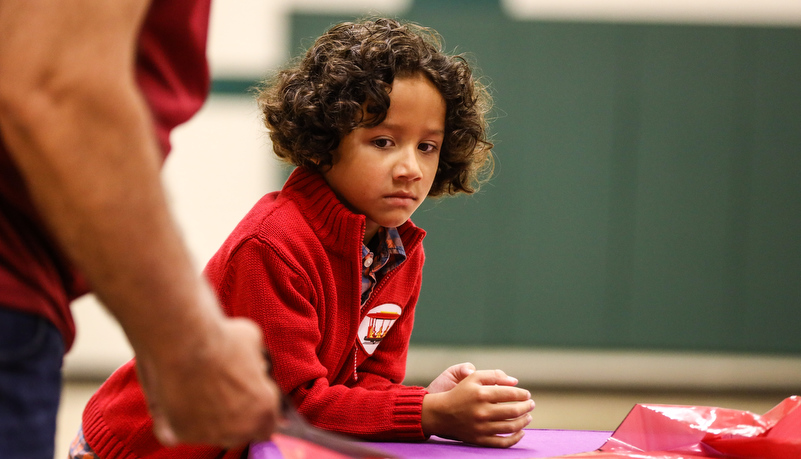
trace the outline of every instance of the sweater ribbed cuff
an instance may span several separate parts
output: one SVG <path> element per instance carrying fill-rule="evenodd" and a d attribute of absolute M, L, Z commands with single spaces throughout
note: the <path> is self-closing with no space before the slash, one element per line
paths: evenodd
<path fill-rule="evenodd" d="M 126 448 L 122 442 L 117 438 L 113 434 L 103 421 L 101 409 L 91 399 L 85 409 L 82 420 L 85 438 L 88 444 L 97 455 L 103 458 L 128 459 L 138 459 L 138 457 Z"/>
<path fill-rule="evenodd" d="M 422 407 L 423 399 L 427 392 L 426 390 L 420 387 L 406 387 L 407 390 L 403 390 L 398 393 L 395 403 L 395 408 L 393 414 L 393 423 L 396 427 L 398 436 L 401 439 L 417 441 L 422 441 L 427 438 L 422 429 Z"/>

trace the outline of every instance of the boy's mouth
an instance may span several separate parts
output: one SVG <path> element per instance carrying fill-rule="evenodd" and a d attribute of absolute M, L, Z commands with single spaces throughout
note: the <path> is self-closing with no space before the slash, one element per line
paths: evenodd
<path fill-rule="evenodd" d="M 397 192 L 391 194 L 386 197 L 390 198 L 394 198 L 405 199 L 416 200 L 416 198 L 412 193 L 404 192 Z"/>

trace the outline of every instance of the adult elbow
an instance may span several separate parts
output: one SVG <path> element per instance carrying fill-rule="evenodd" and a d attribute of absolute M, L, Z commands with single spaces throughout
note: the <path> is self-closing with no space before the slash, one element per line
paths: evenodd
<path fill-rule="evenodd" d="M 21 72 L 10 71 L 4 72 L 0 80 L 0 128 L 8 135 L 15 133 L 20 129 L 24 130 L 38 119 L 41 120 L 43 112 L 54 98 L 53 89 L 46 84 Z"/>
<path fill-rule="evenodd" d="M 62 123 L 71 122 L 90 111 L 91 104 L 102 98 L 98 93 L 101 85 L 91 79 L 88 75 L 84 78 L 78 78 L 68 72 L 59 72 L 54 68 L 39 69 L 4 73 L 0 81 L 0 126 L 7 144 L 13 144 L 15 140 L 37 144 L 43 140 L 42 136 L 52 136 Z"/>

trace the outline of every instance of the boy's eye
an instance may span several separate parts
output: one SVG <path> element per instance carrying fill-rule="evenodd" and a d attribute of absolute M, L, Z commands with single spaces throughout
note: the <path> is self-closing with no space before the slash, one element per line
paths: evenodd
<path fill-rule="evenodd" d="M 418 145 L 419 150 L 429 153 L 431 152 L 435 152 L 437 148 L 436 145 L 427 143 L 422 143 Z"/>
<path fill-rule="evenodd" d="M 381 139 L 376 139 L 372 141 L 373 145 L 374 145 L 379 148 L 386 148 L 392 146 L 392 141 L 389 139 L 383 138 L 379 138 Z"/>

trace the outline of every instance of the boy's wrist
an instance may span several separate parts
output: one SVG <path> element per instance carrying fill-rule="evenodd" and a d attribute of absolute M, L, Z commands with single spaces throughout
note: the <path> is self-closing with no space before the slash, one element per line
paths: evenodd
<path fill-rule="evenodd" d="M 441 436 L 441 432 L 439 426 L 439 407 L 441 403 L 442 393 L 427 393 L 423 398 L 421 420 L 421 425 L 424 435 L 428 436 L 435 435 Z"/>

